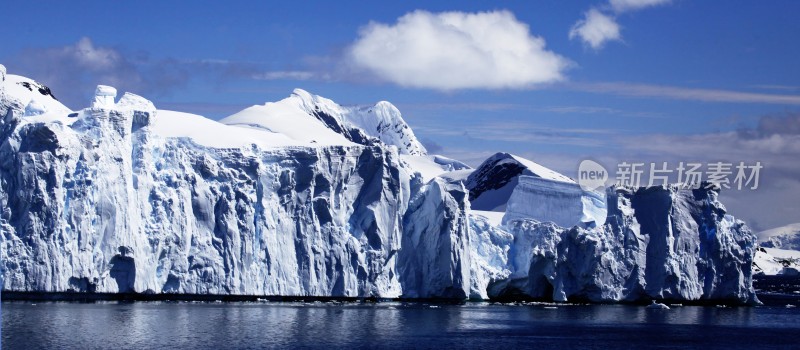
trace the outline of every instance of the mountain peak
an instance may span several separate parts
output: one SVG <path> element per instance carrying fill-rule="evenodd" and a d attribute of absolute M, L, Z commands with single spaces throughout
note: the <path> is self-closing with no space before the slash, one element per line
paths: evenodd
<path fill-rule="evenodd" d="M 427 154 L 425 147 L 419 142 L 411 129 L 403 119 L 399 110 L 391 103 L 387 101 L 380 101 L 373 105 L 349 106 L 342 106 L 331 100 L 311 93 L 297 87 L 292 93 L 290 99 L 298 100 L 299 106 L 304 112 L 320 121 L 328 128 L 342 135 L 350 141 L 361 144 L 370 144 L 374 137 L 384 144 L 397 146 L 401 154 L 421 155 Z"/>
<path fill-rule="evenodd" d="M 314 101 L 316 96 L 303 89 L 299 88 L 296 88 L 292 90 L 291 96 L 297 97 L 305 101 Z"/>

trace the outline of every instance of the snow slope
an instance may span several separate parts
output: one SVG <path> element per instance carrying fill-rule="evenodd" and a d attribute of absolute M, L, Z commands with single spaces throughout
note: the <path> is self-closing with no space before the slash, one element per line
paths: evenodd
<path fill-rule="evenodd" d="M 425 182 L 437 177 L 453 171 L 467 171 L 472 169 L 469 166 L 459 161 L 438 155 L 404 155 L 406 154 L 400 156 L 403 161 L 409 164 L 409 165 L 414 171 L 419 172 Z"/>
<path fill-rule="evenodd" d="M 398 147 L 401 154 L 422 156 L 426 154 L 425 149 L 417 139 L 410 127 L 404 121 L 399 110 L 390 103 L 383 101 L 371 106 L 343 107 L 328 99 L 311 94 L 301 89 L 295 89 L 290 97 L 275 103 L 268 103 L 262 106 L 254 106 L 222 120 L 224 124 L 240 126 L 250 126 L 284 134 L 298 141 L 323 145 L 349 145 L 354 144 L 370 145 L 377 142 Z"/>
<path fill-rule="evenodd" d="M 152 127 L 152 133 L 165 138 L 187 138 L 203 146 L 218 148 L 236 148 L 254 145 L 262 149 L 293 146 L 305 146 L 303 142 L 293 139 L 284 134 L 257 128 L 230 126 L 214 121 L 201 116 L 187 113 L 163 110 L 158 110 L 158 117 Z"/>
<path fill-rule="evenodd" d="M 786 274 L 797 275 L 800 271 L 800 251 L 760 247 L 757 249 L 753 263 L 754 273 L 762 273 L 766 275 L 773 275 Z"/>
<path fill-rule="evenodd" d="M 344 146 L 352 146 L 357 144 L 330 129 L 300 108 L 299 101 L 293 97 L 281 101 L 260 106 L 253 106 L 221 120 L 220 123 L 236 127 L 256 129 L 272 133 L 281 134 L 300 144 L 308 145 L 329 146 L 335 145 Z"/>
<path fill-rule="evenodd" d="M 49 112 L 63 114 L 69 113 L 70 109 L 57 100 L 48 87 L 31 79 L 15 75 L 5 75 L 5 68 L 1 68 L 0 75 L 4 76 L 4 80 L 2 83 L 7 95 L 16 99 L 25 110 L 25 115 L 28 116 L 44 114 Z"/>

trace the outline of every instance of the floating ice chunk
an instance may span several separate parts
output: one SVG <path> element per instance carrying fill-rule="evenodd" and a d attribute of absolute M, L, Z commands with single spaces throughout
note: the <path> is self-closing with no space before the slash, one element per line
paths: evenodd
<path fill-rule="evenodd" d="M 655 309 L 664 310 L 668 310 L 671 308 L 665 304 L 661 303 L 658 303 L 654 300 L 652 300 L 651 304 L 646 307 L 649 309 Z"/>

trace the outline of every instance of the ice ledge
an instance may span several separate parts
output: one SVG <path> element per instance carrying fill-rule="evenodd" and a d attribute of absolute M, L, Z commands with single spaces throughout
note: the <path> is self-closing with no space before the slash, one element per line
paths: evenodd
<path fill-rule="evenodd" d="M 593 227 L 605 225 L 607 210 L 607 206 L 605 193 L 582 190 L 578 184 L 532 176 L 520 175 L 518 184 L 514 189 L 508 202 L 507 212 L 504 218 L 504 222 L 516 219 L 530 218 L 540 222 L 553 222 L 559 226 L 568 228 L 578 224 L 584 227 Z"/>
<path fill-rule="evenodd" d="M 113 87 L 104 85 L 98 85 L 96 89 L 94 99 L 92 103 L 92 108 L 99 108 L 110 109 L 114 108 L 115 104 L 114 100 L 117 94 L 117 90 Z"/>

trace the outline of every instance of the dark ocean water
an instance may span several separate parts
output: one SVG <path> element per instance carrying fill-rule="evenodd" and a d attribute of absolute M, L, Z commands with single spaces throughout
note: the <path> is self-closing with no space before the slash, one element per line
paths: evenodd
<path fill-rule="evenodd" d="M 556 305 L 537 304 L 521 305 L 470 303 L 459 305 L 438 305 L 415 303 L 201 303 L 141 302 L 61 303 L 3 302 L 2 307 L 2 345 L 4 349 L 233 349 L 279 348 L 503 348 L 584 349 L 699 348 L 800 349 L 800 309 L 782 306 L 740 307 L 731 308 L 690 306 L 674 307 L 670 310 L 652 310 L 639 306 L 607 305 Z"/>

